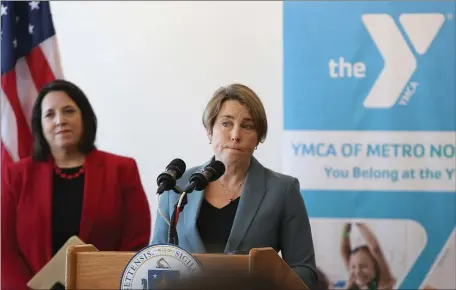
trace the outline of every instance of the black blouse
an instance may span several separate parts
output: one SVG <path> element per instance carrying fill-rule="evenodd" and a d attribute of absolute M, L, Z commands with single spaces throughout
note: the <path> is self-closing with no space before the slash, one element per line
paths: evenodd
<path fill-rule="evenodd" d="M 220 209 L 217 208 L 212 205 L 205 199 L 203 199 L 197 223 L 198 229 L 202 240 L 208 253 L 223 253 L 231 231 L 240 198 L 240 197 L 231 202 L 226 206 Z"/>
<path fill-rule="evenodd" d="M 83 173 L 76 177 L 69 179 L 67 177 L 80 171 L 81 167 L 74 167 L 76 168 L 61 169 L 61 173 L 65 174 L 66 178 L 62 177 L 54 171 L 53 182 L 52 211 L 52 244 L 53 256 L 58 251 L 71 236 L 75 235 L 79 235 L 79 230 L 81 218 L 84 192 L 84 175 Z"/>

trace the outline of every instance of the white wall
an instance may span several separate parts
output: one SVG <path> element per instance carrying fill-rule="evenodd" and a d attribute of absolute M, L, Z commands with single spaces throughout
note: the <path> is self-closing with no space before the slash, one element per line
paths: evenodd
<path fill-rule="evenodd" d="M 155 198 L 156 178 L 172 159 L 179 157 L 185 161 L 188 168 L 203 163 L 211 157 L 212 152 L 201 122 L 202 111 L 213 92 L 220 86 L 234 82 L 241 82 L 253 88 L 263 101 L 269 118 L 269 133 L 265 143 L 259 146 L 255 154 L 264 165 L 280 172 L 281 166 L 280 162 L 282 118 L 282 3 L 276 1 L 262 2 L 122 2 L 57 1 L 51 4 L 65 78 L 76 83 L 86 92 L 99 118 L 99 129 L 97 144 L 100 149 L 134 157 L 138 163 L 143 184 L 148 195 L 153 213 L 153 222 L 157 218 Z"/>

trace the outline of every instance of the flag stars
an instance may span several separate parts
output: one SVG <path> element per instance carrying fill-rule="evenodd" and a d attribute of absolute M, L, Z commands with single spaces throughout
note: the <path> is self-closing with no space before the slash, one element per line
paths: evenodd
<path fill-rule="evenodd" d="M 1 12 L 1 16 L 7 15 L 7 9 L 8 7 L 3 5 L 2 3 L 0 10 Z"/>
<path fill-rule="evenodd" d="M 39 8 L 39 1 L 31 1 L 29 4 L 31 8 L 32 11 L 36 9 L 37 11 Z"/>
<path fill-rule="evenodd" d="M 31 24 L 29 24 L 28 28 L 29 34 L 33 34 L 33 32 L 34 26 Z"/>

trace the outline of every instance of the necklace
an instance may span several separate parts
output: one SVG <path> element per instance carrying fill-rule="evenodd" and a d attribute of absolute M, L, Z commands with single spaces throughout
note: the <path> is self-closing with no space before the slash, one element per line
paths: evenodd
<path fill-rule="evenodd" d="M 76 178 L 77 178 L 82 175 L 83 175 L 85 171 L 83 165 L 76 173 L 70 174 L 64 173 L 60 168 L 56 167 L 55 169 L 55 173 L 61 177 L 61 178 L 70 180 Z"/>
<path fill-rule="evenodd" d="M 229 200 L 229 202 L 232 202 L 234 199 L 236 195 L 236 192 L 240 189 L 243 184 L 244 184 L 245 180 L 240 183 L 236 191 L 234 192 L 229 191 L 221 182 L 222 181 L 218 180 L 220 184 L 224 189 L 227 193 L 232 194 L 232 196 Z"/>

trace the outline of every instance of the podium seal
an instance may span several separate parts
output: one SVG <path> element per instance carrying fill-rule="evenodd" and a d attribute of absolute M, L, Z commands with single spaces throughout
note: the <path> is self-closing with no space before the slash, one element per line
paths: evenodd
<path fill-rule="evenodd" d="M 199 262 L 188 252 L 176 246 L 175 245 L 154 245 L 144 248 L 133 256 L 125 267 L 121 278 L 120 289 L 163 289 L 174 280 L 178 280 L 184 278 L 188 278 L 194 275 L 201 273 L 202 268 Z"/>

